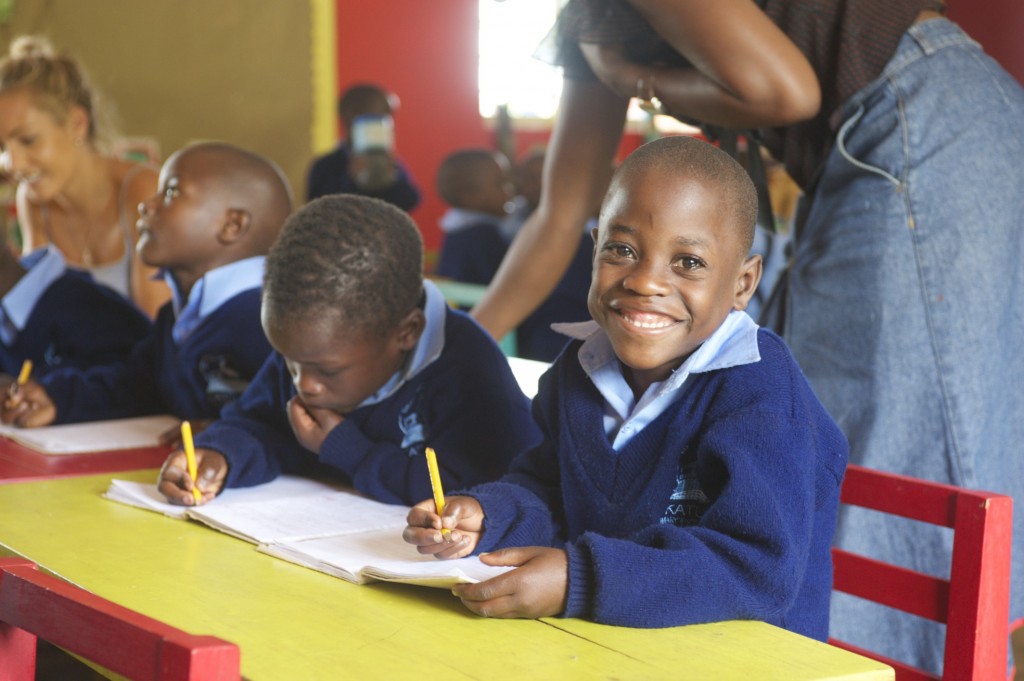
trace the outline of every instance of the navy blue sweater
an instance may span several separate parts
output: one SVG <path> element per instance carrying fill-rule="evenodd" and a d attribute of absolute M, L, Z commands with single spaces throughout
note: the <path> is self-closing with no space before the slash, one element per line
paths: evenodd
<path fill-rule="evenodd" d="M 506 253 L 508 245 L 498 230 L 499 218 L 483 217 L 477 222 L 445 234 L 435 272 L 436 276 L 449 278 L 457 281 L 485 285 L 489 284 Z"/>
<path fill-rule="evenodd" d="M 152 333 L 139 345 L 126 364 L 95 367 L 87 371 L 65 370 L 53 372 L 40 381 L 57 408 L 57 423 L 69 423 L 163 413 L 169 413 L 184 419 L 212 419 L 218 417 L 221 408 L 240 394 L 272 351 L 260 324 L 260 288 L 252 288 L 234 296 L 205 318 L 180 347 L 172 338 L 175 317 L 171 302 L 160 308 Z"/>
<path fill-rule="evenodd" d="M 587 300 L 592 270 L 593 239 L 588 235 L 583 235 L 571 263 L 551 294 L 516 328 L 517 356 L 551 363 L 568 342 L 568 338 L 550 328 L 552 323 L 585 321 L 590 319 Z M 497 271 L 508 249 L 508 244 L 499 232 L 497 219 L 482 219 L 478 222 L 445 234 L 435 274 L 458 281 L 485 285 L 489 284 Z"/>
<path fill-rule="evenodd" d="M 830 547 L 835 527 L 840 487 L 849 449 L 838 426 L 822 407 L 781 339 L 763 328 L 758 334 L 760 362 L 689 376 L 679 399 L 617 452 L 612 450 L 602 424 L 602 399 L 578 363 L 576 341 L 543 378 L 533 408 L 545 437 L 542 445 L 518 457 L 503 480 L 472 489 L 485 510 L 485 530 L 478 550 L 529 545 L 565 546 L 569 560 L 566 616 L 588 618 L 602 623 L 638 627 L 661 627 L 735 619 L 762 620 L 820 640 L 827 639 L 832 574 Z"/>
<path fill-rule="evenodd" d="M 47 288 L 37 301 L 24 327 L 18 334 L 10 348 L 0 343 L 0 371 L 17 376 L 24 359 L 31 359 L 34 367 L 33 377 L 39 378 L 55 368 L 85 368 L 124 361 L 130 357 L 134 347 L 150 333 L 151 324 L 148 318 L 129 301 L 111 289 L 96 283 L 88 273 L 68 269 Z"/>
<path fill-rule="evenodd" d="M 424 453 L 426 445 L 436 449 L 442 479 L 446 487 L 466 486 L 499 478 L 515 455 L 539 442 L 539 433 L 530 415 L 529 404 L 512 374 L 507 361 L 493 340 L 463 312 L 446 310 L 444 347 L 439 357 L 381 402 L 354 410 L 328 434 L 318 457 L 300 445 L 287 420 L 286 404 L 296 393 L 283 358 L 275 351 L 239 401 L 225 409 L 221 419 L 198 436 L 195 445 L 219 451 L 230 461 L 226 487 L 249 486 L 267 482 L 282 472 L 309 473 L 321 463 L 342 474 L 358 491 L 386 503 L 414 504 L 432 495 Z"/>

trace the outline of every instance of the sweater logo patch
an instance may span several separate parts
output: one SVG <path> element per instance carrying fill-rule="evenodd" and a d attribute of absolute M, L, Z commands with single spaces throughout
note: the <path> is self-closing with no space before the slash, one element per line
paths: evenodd
<path fill-rule="evenodd" d="M 44 365 L 50 368 L 57 367 L 63 363 L 63 357 L 52 341 L 46 348 L 44 352 Z"/>
<path fill-rule="evenodd" d="M 696 525 L 709 505 L 709 499 L 700 486 L 699 480 L 694 473 L 694 464 L 680 465 L 676 478 L 676 486 L 660 522 L 664 524 L 673 524 L 680 527 Z"/>
<path fill-rule="evenodd" d="M 418 400 L 414 399 L 401 408 L 398 419 L 398 424 L 403 436 L 401 447 L 407 450 L 408 456 L 415 456 L 418 452 L 419 446 L 425 442 L 424 428 L 419 415 L 415 408 Z"/>
<path fill-rule="evenodd" d="M 212 408 L 218 410 L 238 398 L 248 385 L 249 381 L 242 377 L 240 373 L 230 365 L 227 357 L 223 355 L 211 354 L 204 354 L 199 361 L 199 372 L 206 384 L 206 396 L 208 405 Z"/>

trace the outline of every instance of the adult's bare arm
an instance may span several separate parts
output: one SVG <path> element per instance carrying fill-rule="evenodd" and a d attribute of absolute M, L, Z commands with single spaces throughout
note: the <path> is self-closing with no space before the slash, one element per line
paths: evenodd
<path fill-rule="evenodd" d="M 699 0 L 628 0 L 645 18 L 664 40 L 692 64 L 692 68 L 646 66 L 625 61 L 613 46 L 583 45 L 584 53 L 595 72 L 608 87 L 619 94 L 636 95 L 639 79 L 654 76 L 654 92 L 671 111 L 708 123 L 731 127 L 759 127 L 788 125 L 814 116 L 820 108 L 820 87 L 813 69 L 801 51 L 752 0 L 720 0 L 710 3 Z"/>
<path fill-rule="evenodd" d="M 517 235 L 483 298 L 471 312 L 478 322 L 497 339 L 513 329 L 542 303 L 555 287 L 567 268 L 578 246 L 586 220 L 592 215 L 607 187 L 607 180 L 622 134 L 629 97 L 615 94 L 598 81 L 583 81 L 566 79 L 549 146 L 545 158 L 541 204 Z"/>

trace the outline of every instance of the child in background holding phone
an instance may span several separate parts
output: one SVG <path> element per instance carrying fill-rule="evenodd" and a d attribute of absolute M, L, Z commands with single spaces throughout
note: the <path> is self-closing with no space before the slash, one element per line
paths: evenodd
<path fill-rule="evenodd" d="M 397 106 L 397 97 L 374 84 L 362 83 L 348 88 L 339 99 L 338 110 L 345 136 L 335 150 L 315 160 L 310 169 L 307 185 L 307 201 L 329 194 L 357 194 L 381 199 L 406 211 L 412 211 L 420 202 L 420 193 L 407 169 L 394 155 L 394 125 L 392 115 Z"/>

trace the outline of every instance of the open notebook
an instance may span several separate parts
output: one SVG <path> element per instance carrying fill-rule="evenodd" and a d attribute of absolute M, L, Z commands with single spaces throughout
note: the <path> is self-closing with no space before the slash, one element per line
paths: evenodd
<path fill-rule="evenodd" d="M 9 425 L 0 425 L 0 435 L 41 453 L 55 455 L 63 455 L 156 447 L 160 445 L 160 436 L 180 423 L 180 419 L 167 415 L 160 415 L 32 428 L 21 428 Z"/>
<path fill-rule="evenodd" d="M 163 513 L 171 517 L 196 520 L 213 528 L 257 545 L 258 551 L 353 582 L 391 581 L 449 588 L 454 584 L 483 581 L 512 568 L 486 566 L 475 557 L 444 561 L 421 555 L 401 538 L 408 510 L 406 506 L 384 504 L 322 482 L 290 476 L 282 476 L 272 482 L 255 487 L 224 490 L 214 501 L 199 507 L 184 507 L 167 504 L 154 485 L 113 479 L 104 497 L 118 502 Z"/>

